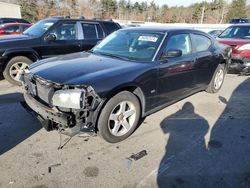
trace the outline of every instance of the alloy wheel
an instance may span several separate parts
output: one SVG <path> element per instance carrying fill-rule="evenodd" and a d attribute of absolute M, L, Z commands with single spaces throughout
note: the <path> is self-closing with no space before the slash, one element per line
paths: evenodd
<path fill-rule="evenodd" d="M 115 136 L 122 136 L 128 132 L 133 126 L 136 119 L 136 109 L 133 103 L 129 101 L 123 101 L 113 108 L 109 117 L 108 123 L 108 127 L 111 134 Z"/>

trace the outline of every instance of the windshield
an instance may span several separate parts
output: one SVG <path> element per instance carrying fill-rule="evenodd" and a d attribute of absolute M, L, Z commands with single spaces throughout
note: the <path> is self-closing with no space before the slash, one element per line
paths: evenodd
<path fill-rule="evenodd" d="M 25 31 L 24 32 L 23 34 L 27 35 L 40 37 L 41 36 L 58 20 L 42 20 L 38 22 L 29 28 Z"/>
<path fill-rule="evenodd" d="M 152 61 L 153 58 L 162 40 L 164 34 L 158 33 L 154 33 L 135 31 L 116 31 L 107 37 L 91 51 L 94 53 L 110 56 L 120 58 L 131 60 L 142 61 Z"/>
<path fill-rule="evenodd" d="M 223 31 L 219 37 L 220 38 L 250 38 L 250 26 L 232 26 L 228 28 L 224 31 Z"/>

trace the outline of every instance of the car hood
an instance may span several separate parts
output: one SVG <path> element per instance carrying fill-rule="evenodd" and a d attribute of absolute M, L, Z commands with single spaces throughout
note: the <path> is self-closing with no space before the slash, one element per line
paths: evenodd
<path fill-rule="evenodd" d="M 243 45 L 249 43 L 250 43 L 250 39 L 246 39 L 234 38 L 217 38 L 217 40 L 221 43 L 231 46 L 236 47 L 238 45 Z"/>
<path fill-rule="evenodd" d="M 14 41 L 23 40 L 27 39 L 32 38 L 31 36 L 20 34 L 16 34 L 14 35 L 9 35 L 1 36 L 0 39 L 0 43 Z"/>
<path fill-rule="evenodd" d="M 139 63 L 117 59 L 85 52 L 81 52 L 79 53 L 75 53 L 56 57 L 39 61 L 31 65 L 30 68 L 31 73 L 41 78 L 55 83 L 62 84 L 91 84 L 94 80 L 98 79 L 102 81 L 106 78 L 118 76 L 122 76 L 126 72 L 132 72 L 138 68 L 142 68 L 144 63 Z M 139 64 L 143 64 L 140 67 Z"/>

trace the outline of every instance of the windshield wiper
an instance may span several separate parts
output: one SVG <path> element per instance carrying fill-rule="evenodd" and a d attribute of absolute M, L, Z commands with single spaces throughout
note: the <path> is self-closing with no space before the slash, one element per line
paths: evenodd
<path fill-rule="evenodd" d="M 131 60 L 131 59 L 124 57 L 113 54 L 108 53 L 98 52 L 97 53 L 92 51 L 92 53 L 94 53 L 106 56 L 115 58 L 125 60 Z"/>

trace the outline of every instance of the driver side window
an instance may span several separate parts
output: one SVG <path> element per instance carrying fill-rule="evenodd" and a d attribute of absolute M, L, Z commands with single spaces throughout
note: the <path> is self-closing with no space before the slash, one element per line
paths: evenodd
<path fill-rule="evenodd" d="M 190 38 L 188 34 L 178 34 L 171 36 L 169 40 L 168 41 L 166 48 L 165 52 L 166 51 L 171 50 L 180 50 L 182 51 L 182 55 L 186 55 L 191 53 L 192 51 L 191 47 L 191 43 Z"/>
<path fill-rule="evenodd" d="M 73 23 L 63 23 L 59 25 L 50 32 L 50 34 L 54 34 L 56 37 L 57 42 L 59 40 L 76 40 L 76 24 L 75 22 Z"/>

